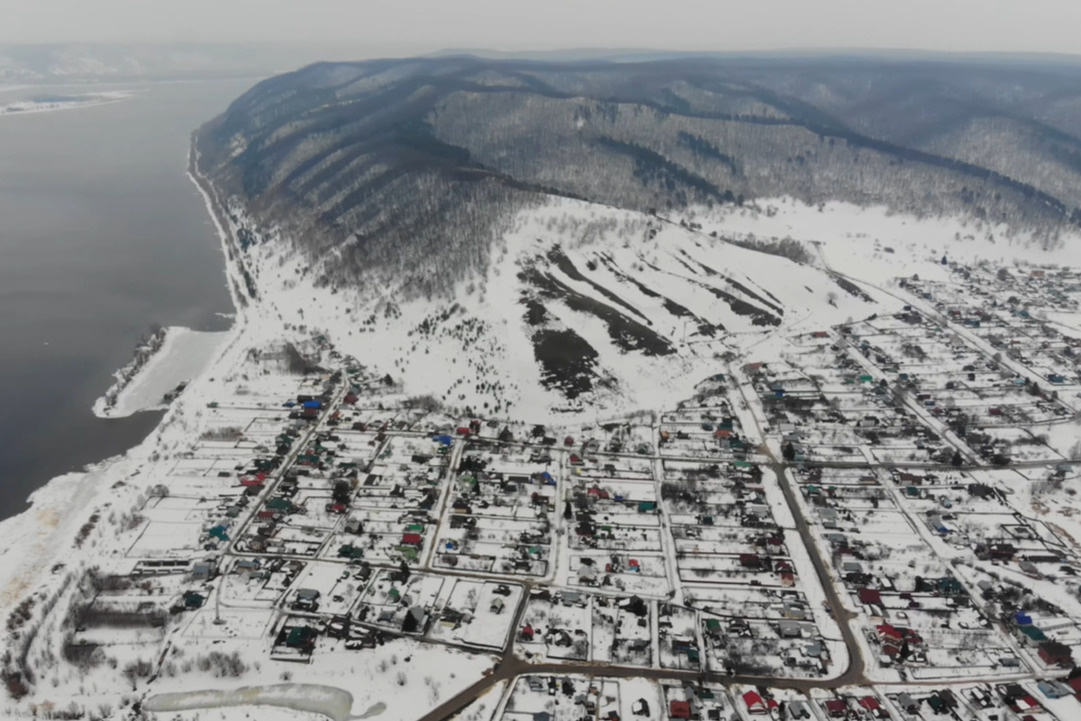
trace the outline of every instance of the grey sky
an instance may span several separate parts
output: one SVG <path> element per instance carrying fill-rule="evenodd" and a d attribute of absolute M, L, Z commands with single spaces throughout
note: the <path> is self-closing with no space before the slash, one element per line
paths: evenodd
<path fill-rule="evenodd" d="M 413 54 L 447 48 L 546 49 L 577 47 L 627 47 L 725 51 L 815 48 L 888 48 L 951 51 L 1015 51 L 1081 54 L 1081 2 L 1071 0 L 412 0 L 0 0 L 0 42 L 281 42 L 355 44 L 358 56 Z"/>

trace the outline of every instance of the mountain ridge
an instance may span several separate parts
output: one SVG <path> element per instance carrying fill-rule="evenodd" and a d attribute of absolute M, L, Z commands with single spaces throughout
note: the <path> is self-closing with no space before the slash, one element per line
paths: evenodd
<path fill-rule="evenodd" d="M 1081 94 L 1055 72 L 1037 75 L 1042 85 L 1007 91 L 1018 76 L 965 67 L 927 83 L 925 65 L 892 64 L 837 70 L 845 64 L 679 59 L 644 63 L 501 61 L 456 57 L 315 64 L 259 84 L 195 134 L 198 171 L 217 189 L 243 253 L 259 259 L 245 282 L 250 293 L 309 286 L 318 292 L 303 304 L 343 304 L 334 338 L 358 332 L 385 351 L 388 372 L 445 401 L 497 412 L 534 406 L 580 413 L 592 406 L 648 407 L 652 391 L 635 387 L 666 372 L 665 393 L 693 393 L 693 384 L 748 334 L 786 333 L 889 310 L 892 299 L 842 282 L 814 264 L 817 257 L 792 237 L 729 236 L 724 229 L 734 214 L 770 214 L 773 198 L 785 197 L 814 209 L 838 202 L 924 218 L 961 219 L 955 234 L 1052 250 L 1073 236 L 1080 216 L 1081 176 L 1061 150 L 1081 143 L 1068 127 L 1018 113 L 1021 102 L 1041 93 L 1045 107 L 1081 102 Z M 1025 134 L 1032 142 L 1016 146 L 1018 178 L 976 162 L 988 141 Z M 887 124 L 891 108 L 915 114 L 922 138 L 969 138 L 931 152 L 922 143 L 898 143 L 901 123 Z M 934 100 L 955 84 L 969 89 L 948 107 Z M 994 135 L 969 130 L 990 117 Z M 268 262 L 292 268 L 287 278 L 268 268 Z M 762 250 L 791 255 L 795 262 L 767 255 Z M 855 131 L 860 124 L 884 138 Z"/>
<path fill-rule="evenodd" d="M 204 172 L 230 194 L 243 198 L 270 225 L 286 216 L 307 218 L 292 229 L 318 253 L 352 240 L 358 264 L 368 268 L 403 237 L 380 219 L 380 206 L 417 203 L 421 195 L 444 208 L 469 202 L 477 209 L 465 232 L 480 236 L 502 212 L 533 201 L 532 194 L 557 195 L 646 212 L 710 201 L 726 203 L 787 194 L 812 203 L 837 200 L 931 214 L 966 214 L 1034 234 L 1046 245 L 1053 245 L 1062 229 L 1081 223 L 1081 181 L 1073 158 L 1081 156 L 1081 128 L 1018 116 L 1019 99 L 1005 98 L 989 111 L 986 97 L 965 100 L 965 115 L 955 107 L 941 110 L 939 139 L 984 115 L 995 123 L 995 143 L 1027 132 L 1031 146 L 1017 178 L 984 158 L 982 147 L 952 151 L 941 142 L 905 144 L 879 117 L 890 115 L 888 88 L 922 83 L 928 71 L 926 64 L 881 63 L 887 88 L 862 90 L 874 105 L 812 99 L 810 95 L 851 93 L 852 75 L 879 71 L 838 69 L 837 61 L 784 66 L 784 61 L 677 59 L 644 63 L 503 61 L 458 57 L 315 64 L 260 83 L 198 133 Z M 1054 72 L 1034 73 L 1044 85 L 1046 104 L 1081 108 L 1081 96 Z M 992 83 L 987 69 L 965 67 L 949 82 Z M 453 225 L 435 209 L 424 225 Z M 915 101 L 931 108 L 937 94 L 920 91 Z M 812 75 L 816 78 L 791 93 L 784 88 Z M 435 244 L 431 232 L 412 243 Z M 738 172 L 738 167 L 757 168 L 753 175 Z M 874 133 L 852 129 L 861 123 Z"/>

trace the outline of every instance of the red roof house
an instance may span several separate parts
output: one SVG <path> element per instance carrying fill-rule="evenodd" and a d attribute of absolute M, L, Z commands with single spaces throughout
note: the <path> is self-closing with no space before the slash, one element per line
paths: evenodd
<path fill-rule="evenodd" d="M 743 694 L 743 700 L 749 713 L 767 713 L 767 706 L 760 695 L 755 691 L 748 691 Z"/>
<path fill-rule="evenodd" d="M 670 704 L 669 716 L 672 718 L 683 719 L 689 719 L 691 714 L 690 709 L 690 705 L 688 701 L 672 700 Z"/>
<path fill-rule="evenodd" d="M 858 591 L 858 596 L 861 603 L 869 605 L 881 605 L 882 601 L 880 591 L 877 589 L 863 588 Z"/>
<path fill-rule="evenodd" d="M 848 711 L 846 703 L 840 699 L 830 699 L 825 701 L 824 705 L 828 715 L 832 718 L 838 718 L 846 716 Z"/>

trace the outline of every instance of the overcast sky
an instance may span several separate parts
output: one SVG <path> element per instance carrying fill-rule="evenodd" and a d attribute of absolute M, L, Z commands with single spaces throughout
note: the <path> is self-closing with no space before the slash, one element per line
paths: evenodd
<path fill-rule="evenodd" d="M 0 0 L 0 42 L 245 42 L 355 44 L 358 56 L 415 54 L 448 48 L 487 48 L 505 50 L 605 47 L 714 51 L 826 48 L 877 48 L 952 51 L 1013 51 L 1081 54 L 1081 2 L 1075 0 L 417 0 Z"/>

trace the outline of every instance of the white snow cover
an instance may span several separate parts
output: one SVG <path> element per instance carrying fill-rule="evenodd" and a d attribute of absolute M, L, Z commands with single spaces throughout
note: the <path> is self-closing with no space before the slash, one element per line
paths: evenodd
<path fill-rule="evenodd" d="M 9 115 L 24 115 L 84 108 L 127 100 L 135 94 L 130 91 L 122 91 L 118 90 L 89 93 L 67 96 L 62 99 L 28 100 L 15 101 L 0 105 L 0 116 Z M 18 88 L 9 88 L 0 87 L 0 90 L 9 90 Z"/>
<path fill-rule="evenodd" d="M 705 376 L 725 370 L 721 354 L 730 349 L 750 360 L 768 360 L 780 350 L 779 338 L 898 308 L 902 301 L 885 288 L 892 277 L 916 272 L 930 278 L 942 253 L 1000 257 L 1042 257 L 1038 251 L 977 235 L 970 241 L 956 238 L 966 226 L 959 220 L 923 220 L 833 203 L 820 210 L 778 199 L 773 215 L 747 210 L 687 213 L 686 220 L 703 224 L 700 232 L 635 213 L 560 199 L 520 215 L 498 243 L 484 277 L 462 285 L 455 299 L 435 308 L 425 300 L 395 301 L 394 288 L 367 288 L 353 293 L 312 286 L 312 272 L 281 243 L 260 244 L 249 251 L 260 300 L 238 307 L 237 323 L 225 336 L 195 339 L 192 333 L 174 333 L 176 347 L 153 362 L 125 400 L 125 409 L 137 409 L 182 375 L 191 374 L 191 385 L 169 409 L 158 429 L 136 448 L 81 472 L 57 477 L 33 494 L 31 510 L 0 524 L 0 614 L 6 618 L 19 601 L 35 591 L 45 598 L 61 595 L 68 574 L 125 551 L 130 541 L 113 521 L 139 506 L 148 488 L 163 481 L 207 425 L 205 409 L 218 393 L 241 382 L 249 351 L 325 332 L 342 352 L 393 375 L 412 394 L 436 393 L 452 405 L 480 407 L 497 402 L 495 394 L 474 387 L 478 375 L 504 386 L 500 414 L 530 421 L 595 420 L 635 410 L 673 407 Z M 428 694 L 435 684 L 445 699 L 474 681 L 491 663 L 490 656 L 462 654 L 447 662 L 445 649 L 407 642 L 419 665 L 431 670 L 432 684 L 420 674 L 386 693 L 368 681 L 372 671 L 327 651 L 315 665 L 295 671 L 292 690 L 281 685 L 280 668 L 267 663 L 241 680 L 181 676 L 157 680 L 150 708 L 196 709 L 220 691 L 237 707 L 223 719 L 251 713 L 251 705 L 307 696 L 292 707 L 338 719 L 347 714 L 407 719 L 436 704 Z M 581 335 L 598 353 L 597 367 L 615 382 L 570 402 L 540 384 L 540 372 L 523 318 L 521 270 L 532 262 L 587 298 L 612 306 L 604 287 L 635 310 L 614 304 L 677 349 L 672 355 L 650 357 L 619 349 L 600 320 L 557 300 L 545 303 L 552 321 Z M 823 258 L 834 270 L 863 279 L 871 301 L 846 293 L 825 270 L 740 248 L 708 235 L 715 229 L 720 233 L 820 240 Z M 125 691 L 96 678 L 82 688 L 78 679 L 57 676 L 56 697 L 115 704 Z M 760 309 L 776 308 L 780 326 L 757 326 L 701 284 L 723 289 Z M 457 302 L 448 326 L 472 318 L 485 333 L 419 333 L 419 326 Z M 627 277 L 685 308 L 698 319 L 727 328 L 713 338 L 698 333 L 697 323 L 676 322 L 661 298 L 628 281 Z M 544 259 L 558 245 L 579 272 L 598 286 L 577 279 Z M 222 649 L 265 654 L 265 639 L 222 639 Z M 1046 254 L 1047 261 L 1073 260 L 1081 245 L 1069 238 L 1064 249 Z M 72 545 L 93 512 L 103 515 L 82 544 Z M 229 264 L 230 289 L 244 286 L 239 268 Z M 723 278 L 731 279 L 760 298 L 756 301 Z M 176 641 L 191 646 L 206 642 L 193 637 Z M 41 633 L 62 636 L 60 627 L 48 627 Z M 600 230 L 584 236 L 588 222 Z M 189 341 L 200 349 L 180 350 Z M 25 704 L 14 712 L 30 715 Z"/>
<path fill-rule="evenodd" d="M 213 357 L 218 349 L 229 337 L 229 332 L 211 332 L 195 331 L 188 328 L 174 326 L 165 329 L 165 339 L 160 349 L 154 355 L 118 393 L 116 403 L 111 407 L 107 406 L 104 397 L 98 398 L 93 407 L 94 414 L 102 418 L 117 418 L 130 416 L 136 412 L 164 408 L 163 396 L 181 383 L 196 377 Z"/>
<path fill-rule="evenodd" d="M 317 326 L 342 350 L 389 373 L 413 394 L 433 394 L 451 406 L 538 422 L 592 421 L 637 410 L 656 409 L 691 394 L 694 385 L 718 368 L 717 356 L 726 350 L 745 350 L 773 335 L 812 330 L 896 307 L 900 301 L 872 290 L 873 303 L 845 293 L 824 270 L 740 247 L 675 224 L 638 213 L 567 199 L 554 199 L 541 208 L 521 212 L 497 241 L 485 276 L 460 285 L 455 297 L 434 303 L 424 299 L 406 300 L 390 286 L 368 287 L 352 290 L 313 287 L 307 263 L 292 253 L 287 244 L 273 242 L 251 247 L 254 274 L 265 304 L 287 324 Z M 553 327 L 573 329 L 597 352 L 596 370 L 601 379 L 590 392 L 570 400 L 543 385 L 521 298 L 532 289 L 519 275 L 532 264 L 582 296 L 615 310 L 649 329 L 676 352 L 652 357 L 621 349 L 597 315 L 576 310 L 563 301 L 541 299 Z M 755 325 L 753 316 L 738 313 L 712 290 L 720 291 L 780 319 L 779 326 Z M 589 283 L 574 278 L 545 257 L 557 247 Z M 726 330 L 711 338 L 698 331 L 699 321 L 721 326 Z M 682 306 L 687 315 L 674 315 L 665 304 Z M 489 389 L 477 388 L 482 379 Z"/>

